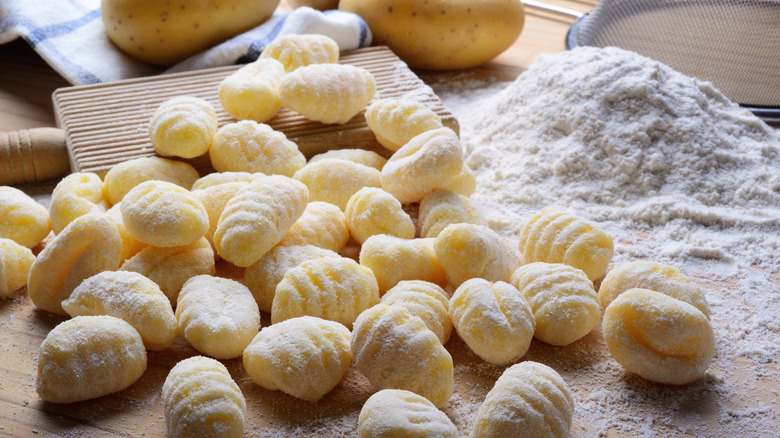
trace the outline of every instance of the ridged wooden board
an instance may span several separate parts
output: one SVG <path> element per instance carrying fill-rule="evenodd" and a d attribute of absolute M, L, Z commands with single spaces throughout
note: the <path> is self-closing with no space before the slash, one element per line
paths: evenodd
<path fill-rule="evenodd" d="M 148 121 L 160 103 L 175 96 L 183 95 L 200 97 L 210 102 L 216 109 L 220 126 L 235 120 L 222 109 L 218 96 L 218 85 L 226 77 L 241 67 L 237 65 L 183 73 L 170 74 L 103 84 L 67 87 L 56 90 L 53 96 L 56 123 L 65 131 L 70 162 L 72 171 L 104 173 L 114 165 L 127 160 L 154 155 L 154 150 L 148 135 Z M 458 131 L 458 122 L 432 90 L 418 77 L 388 47 L 378 46 L 342 53 L 339 62 L 364 68 L 374 75 L 377 85 L 377 93 L 374 98 L 403 97 L 422 102 L 440 116 L 444 125 Z M 299 149 L 308 157 L 331 149 L 359 148 L 377 151 L 386 157 L 391 153 L 379 144 L 367 126 L 363 110 L 344 125 L 328 125 L 309 120 L 296 112 L 283 108 L 268 124 L 298 144 Z M 202 174 L 212 171 L 208 155 L 189 160 Z"/>

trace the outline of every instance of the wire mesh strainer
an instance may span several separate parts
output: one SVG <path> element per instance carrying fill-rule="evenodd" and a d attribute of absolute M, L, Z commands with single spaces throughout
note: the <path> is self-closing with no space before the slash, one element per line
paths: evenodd
<path fill-rule="evenodd" d="M 591 12 L 577 19 L 567 35 L 566 45 L 568 49 L 584 45 L 601 47 L 614 46 L 633 51 L 661 62 L 685 74 L 710 82 L 732 100 L 746 107 L 765 120 L 773 123 L 780 122 L 780 0 L 601 0 Z"/>

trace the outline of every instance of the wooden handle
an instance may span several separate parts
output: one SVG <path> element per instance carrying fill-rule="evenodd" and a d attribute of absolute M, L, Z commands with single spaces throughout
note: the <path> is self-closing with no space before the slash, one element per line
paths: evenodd
<path fill-rule="evenodd" d="M 62 176 L 70 172 L 70 167 L 64 131 L 56 128 L 35 128 L 28 130 L 21 130 L 13 132 L 0 132 L 0 185 L 14 185 L 42 181 Z"/>

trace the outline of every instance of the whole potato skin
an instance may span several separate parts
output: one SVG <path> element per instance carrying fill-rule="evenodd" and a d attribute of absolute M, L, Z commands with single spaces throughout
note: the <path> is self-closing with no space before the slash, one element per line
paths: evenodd
<path fill-rule="evenodd" d="M 265 22 L 272 15 L 281 0 L 101 0 L 101 13 L 107 35 L 111 41 L 127 54 L 142 61 L 155 65 L 168 66 L 179 62 L 216 44 Z"/>
<path fill-rule="evenodd" d="M 386 45 L 412 68 L 440 70 L 469 68 L 484 63 L 495 57 L 512 45 L 522 31 L 525 15 L 523 5 L 519 0 L 340 0 L 338 9 L 356 13 L 366 21 L 372 33 L 374 44 Z"/>

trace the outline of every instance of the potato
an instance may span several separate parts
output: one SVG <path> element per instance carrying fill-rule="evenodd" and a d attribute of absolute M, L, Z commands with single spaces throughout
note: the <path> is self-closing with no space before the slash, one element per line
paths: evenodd
<path fill-rule="evenodd" d="M 291 7 L 296 8 L 306 6 L 322 11 L 328 10 L 337 9 L 340 0 L 287 0 L 287 2 Z"/>
<path fill-rule="evenodd" d="M 281 0 L 200 0 L 196 1 L 172 0 L 101 0 L 102 17 L 109 39 L 122 50 L 131 56 L 147 63 L 165 66 L 174 64 L 245 31 L 255 27 L 270 18 Z"/>
<path fill-rule="evenodd" d="M 521 0 L 430 0 L 426 1 L 408 0 L 341 0 L 338 9 L 356 13 L 366 21 L 373 35 L 374 44 L 386 45 L 412 68 L 443 70 L 468 68 L 484 63 L 498 55 L 512 45 L 522 31 L 525 15 Z"/>

